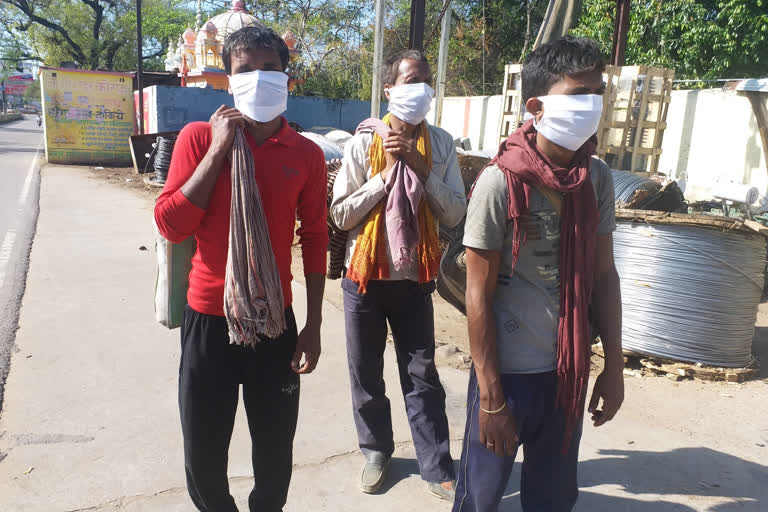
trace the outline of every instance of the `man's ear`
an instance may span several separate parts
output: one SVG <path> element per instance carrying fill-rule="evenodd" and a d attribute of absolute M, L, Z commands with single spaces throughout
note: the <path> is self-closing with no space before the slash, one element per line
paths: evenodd
<path fill-rule="evenodd" d="M 389 101 L 390 99 L 390 94 L 388 90 L 389 89 L 393 87 L 392 84 L 384 84 L 384 94 L 387 100 Z"/>
<path fill-rule="evenodd" d="M 528 113 L 532 115 L 536 118 L 537 122 L 540 120 L 543 113 L 543 104 L 539 99 L 535 97 L 531 97 L 526 101 L 525 106 Z"/>

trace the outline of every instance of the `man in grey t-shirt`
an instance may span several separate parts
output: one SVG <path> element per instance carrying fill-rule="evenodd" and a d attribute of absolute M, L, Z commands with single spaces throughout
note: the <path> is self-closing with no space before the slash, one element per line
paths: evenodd
<path fill-rule="evenodd" d="M 521 247 L 517 265 L 512 265 L 513 223 L 506 217 L 509 198 L 505 174 L 495 165 L 490 165 L 477 179 L 469 205 L 463 240 L 465 247 L 501 253 L 493 307 L 496 325 L 497 355 L 500 374 L 528 374 L 550 372 L 556 370 L 556 355 L 560 301 L 559 246 L 560 242 L 560 217 L 551 201 L 536 189 L 531 191 L 527 216 L 522 226 L 527 236 L 527 242 Z M 602 160 L 593 156 L 590 169 L 591 184 L 597 200 L 600 218 L 597 232 L 598 236 L 609 235 L 615 230 L 615 205 L 613 181 L 609 168 Z"/>
<path fill-rule="evenodd" d="M 589 311 L 591 307 L 605 348 L 606 367 L 597 379 L 589 405 L 595 427 L 612 419 L 623 402 L 623 361 L 621 347 L 621 301 L 619 281 L 614 263 L 612 233 L 615 228 L 614 190 L 610 171 L 603 161 L 591 156 L 595 149 L 591 139 L 599 122 L 602 103 L 604 62 L 594 41 L 569 37 L 538 47 L 526 60 L 522 74 L 522 91 L 527 110 L 535 117 L 507 138 L 493 164 L 484 169 L 474 185 L 469 204 L 464 237 L 467 271 L 466 305 L 473 365 L 468 392 L 467 422 L 453 512 L 496 512 L 513 467 L 519 444 L 525 449 L 521 486 L 521 500 L 524 511 L 570 512 L 578 494 L 576 470 L 589 367 Z"/>

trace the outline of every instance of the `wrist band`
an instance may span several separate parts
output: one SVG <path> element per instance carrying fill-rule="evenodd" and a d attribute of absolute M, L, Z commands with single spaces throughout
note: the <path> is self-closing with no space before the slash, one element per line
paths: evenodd
<path fill-rule="evenodd" d="M 482 405 L 479 406 L 481 411 L 487 414 L 492 414 L 490 415 L 501 413 L 499 412 L 503 411 L 507 406 L 506 400 L 502 406 L 495 410 L 488 410 L 482 407 Z"/>

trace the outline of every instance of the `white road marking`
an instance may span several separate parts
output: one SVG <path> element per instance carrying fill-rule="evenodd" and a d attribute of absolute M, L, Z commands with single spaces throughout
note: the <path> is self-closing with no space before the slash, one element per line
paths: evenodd
<path fill-rule="evenodd" d="M 18 206 L 19 209 L 23 208 L 25 205 L 31 189 L 31 185 L 32 181 L 34 175 L 35 165 L 37 161 L 40 149 L 40 144 L 39 144 L 33 157 L 29 167 L 25 181 L 23 185 L 21 193 L 19 197 Z"/>
<path fill-rule="evenodd" d="M 6 233 L 1 246 L 0 247 L 0 290 L 3 287 L 6 274 L 6 268 L 10 260 L 11 255 L 13 251 L 12 251 L 16 238 L 16 233 L 15 229 L 9 229 Z"/>
<path fill-rule="evenodd" d="M 17 236 L 16 228 L 9 228 L 6 233 L 0 246 L 0 289 L 2 289 L 4 284 L 7 273 L 7 267 L 13 253 L 14 246 Z M 28 171 L 17 202 L 17 214 L 16 223 L 20 222 L 23 211 L 27 204 L 34 175 L 35 168 L 38 158 L 40 150 L 40 144 L 39 144 L 30 164 Z"/>

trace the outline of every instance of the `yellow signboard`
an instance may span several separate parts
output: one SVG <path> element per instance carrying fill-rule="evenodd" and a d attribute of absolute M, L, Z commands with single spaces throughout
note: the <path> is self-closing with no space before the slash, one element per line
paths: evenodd
<path fill-rule="evenodd" d="M 49 162 L 106 165 L 129 165 L 131 160 L 129 145 L 129 137 L 134 134 L 134 115 L 132 85 L 132 75 L 125 73 L 116 73 L 63 69 L 41 68 L 41 79 L 44 117 L 46 153 Z"/>

